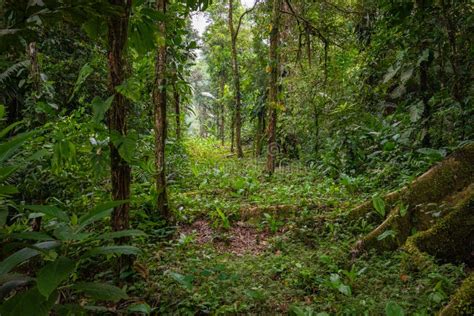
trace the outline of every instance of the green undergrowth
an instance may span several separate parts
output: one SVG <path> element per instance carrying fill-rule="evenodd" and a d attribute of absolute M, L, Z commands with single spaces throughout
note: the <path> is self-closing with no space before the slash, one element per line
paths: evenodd
<path fill-rule="evenodd" d="M 184 143 L 191 162 L 189 169 L 182 172 L 193 175 L 184 177 L 185 181 L 174 183 L 171 190 L 172 203 L 177 212 L 178 226 L 186 225 L 198 219 L 211 222 L 216 236 L 228 236 L 231 228 L 241 219 L 240 209 L 247 206 L 303 205 L 288 214 L 256 214 L 250 221 L 258 232 L 266 232 L 268 248 L 257 255 L 235 255 L 215 246 L 212 242 L 199 243 L 195 234 L 180 234 L 176 231 L 173 238 L 161 238 L 147 246 L 144 262 L 149 269 L 149 279 L 135 288 L 137 295 L 145 298 L 161 314 L 219 314 L 234 313 L 257 314 L 331 315 L 432 315 L 444 305 L 465 276 L 464 267 L 447 264 L 433 264 L 423 271 L 406 271 L 403 264 L 406 254 L 400 251 L 381 253 L 369 253 L 353 260 L 350 253 L 351 246 L 361 236 L 375 227 L 363 220 L 350 223 L 344 219 L 347 211 L 367 197 L 366 193 L 385 188 L 371 188 L 369 176 L 344 180 L 326 177 L 303 165 L 283 165 L 271 179 L 255 166 L 261 162 L 252 158 L 239 159 L 228 155 L 228 150 L 211 141 L 191 141 Z"/>

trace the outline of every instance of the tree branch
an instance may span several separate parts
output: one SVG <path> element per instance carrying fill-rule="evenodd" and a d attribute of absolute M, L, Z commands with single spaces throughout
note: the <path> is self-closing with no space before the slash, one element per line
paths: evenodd
<path fill-rule="evenodd" d="M 247 10 L 240 16 L 236 30 L 234 34 L 234 41 L 237 38 L 242 22 L 244 16 L 249 13 L 253 11 L 256 7 L 260 0 L 256 0 L 256 1 L 252 7 L 253 8 L 251 8 Z"/>

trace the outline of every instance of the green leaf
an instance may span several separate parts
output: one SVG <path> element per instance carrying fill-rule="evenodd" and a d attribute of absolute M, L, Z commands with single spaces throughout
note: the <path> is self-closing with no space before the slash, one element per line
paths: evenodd
<path fill-rule="evenodd" d="M 145 314 L 147 315 L 151 313 L 152 311 L 151 307 L 146 303 L 138 303 L 140 304 L 135 304 L 131 305 L 128 307 L 128 311 L 134 313 L 140 313 Z"/>
<path fill-rule="evenodd" d="M 378 195 L 374 195 L 372 198 L 372 202 L 374 207 L 376 211 L 380 216 L 385 217 L 385 203 L 383 199 Z"/>
<path fill-rule="evenodd" d="M 85 81 L 92 73 L 94 69 L 87 63 L 81 68 L 78 77 L 75 84 L 71 95 L 67 102 L 69 103 Z"/>
<path fill-rule="evenodd" d="M 43 297 L 35 286 L 25 292 L 17 294 L 4 303 L 0 308 L 0 314 L 3 316 L 48 316 L 50 311 L 56 300 L 57 295 L 53 295 L 47 300 L 44 296 Z"/>
<path fill-rule="evenodd" d="M 396 236 L 396 232 L 392 230 L 387 230 L 385 231 L 377 237 L 377 240 L 381 241 L 382 240 L 383 240 L 388 237 L 394 237 Z"/>
<path fill-rule="evenodd" d="M 8 126 L 2 130 L 0 132 L 0 138 L 2 138 L 6 135 L 17 126 L 23 123 L 23 121 L 19 121 L 14 123 L 13 123 Z"/>
<path fill-rule="evenodd" d="M 56 218 L 64 222 L 68 222 L 69 218 L 67 214 L 59 209 L 59 208 L 55 206 L 45 205 L 25 205 L 24 208 L 37 212 L 42 213 L 52 218 Z"/>
<path fill-rule="evenodd" d="M 118 238 L 128 237 L 143 236 L 147 236 L 145 235 L 147 234 L 140 230 L 124 230 L 120 231 L 105 233 L 97 237 L 97 239 L 108 240 Z"/>
<path fill-rule="evenodd" d="M 75 269 L 75 263 L 71 260 L 65 257 L 59 257 L 54 261 L 49 263 L 42 268 L 39 272 L 37 278 L 37 286 L 40 293 L 47 298 L 48 298 L 51 293 L 59 286 L 62 281 L 66 280 Z"/>
<path fill-rule="evenodd" d="M 384 83 L 386 83 L 392 79 L 398 72 L 401 67 L 400 65 L 399 65 L 395 67 L 391 66 L 388 70 L 384 77 L 383 82 Z"/>
<path fill-rule="evenodd" d="M 1 276 L 0 277 L 0 301 L 1 301 L 11 293 L 12 291 L 21 286 L 24 286 L 33 280 L 34 279 L 30 277 L 25 275 L 14 273 L 8 273 Z"/>
<path fill-rule="evenodd" d="M 77 232 L 83 229 L 90 224 L 96 221 L 101 220 L 105 218 L 110 215 L 114 207 L 121 205 L 129 201 L 111 201 L 101 204 L 97 206 L 86 214 L 80 217 L 78 221 L 79 226 Z"/>
<path fill-rule="evenodd" d="M 24 248 L 11 255 L 5 259 L 0 263 L 0 276 L 9 272 L 15 267 L 21 263 L 41 253 L 39 250 L 30 248 Z M 38 243 L 33 246 L 39 249 L 51 249 L 55 247 L 59 246 L 60 243 L 56 241 L 47 241 L 45 242 Z"/>
<path fill-rule="evenodd" d="M 33 135 L 36 131 L 30 131 L 32 132 L 28 132 L 20 134 L 15 136 L 5 143 L 0 144 L 0 163 L 3 162 L 12 156 L 16 151 L 26 140 Z"/>
<path fill-rule="evenodd" d="M 346 285 L 341 283 L 340 285 L 339 283 L 338 290 L 339 292 L 347 296 L 351 296 L 351 290 L 350 286 Z"/>
<path fill-rule="evenodd" d="M 72 229 L 70 226 L 66 225 L 59 225 L 54 231 L 54 236 L 58 239 L 64 241 L 73 241 L 71 240 L 81 241 L 86 239 L 93 234 L 89 233 L 84 233 L 78 232 Z"/>
<path fill-rule="evenodd" d="M 105 246 L 93 248 L 86 253 L 85 256 L 104 255 L 108 255 L 112 254 L 119 255 L 138 255 L 142 252 L 141 251 L 138 247 L 125 245 L 116 245 L 112 246 Z"/>
<path fill-rule="evenodd" d="M 45 241 L 50 240 L 54 240 L 54 238 L 45 233 L 41 232 L 37 232 L 29 231 L 31 232 L 26 232 L 14 233 L 9 236 L 12 238 L 17 239 L 32 240 Z"/>
<path fill-rule="evenodd" d="M 115 286 L 109 284 L 103 283 L 90 283 L 79 283 L 72 286 L 71 288 L 78 291 L 83 293 L 92 298 L 97 300 L 116 301 L 129 298 L 125 291 Z"/>
<path fill-rule="evenodd" d="M 386 304 L 385 311 L 385 315 L 388 316 L 405 316 L 403 308 L 396 303 L 394 302 L 389 302 Z"/>
<path fill-rule="evenodd" d="M 424 106 L 423 101 L 419 101 L 419 102 L 410 106 L 409 110 L 410 116 L 410 120 L 412 123 L 417 122 L 422 116 L 423 111 L 424 113 Z"/>
<path fill-rule="evenodd" d="M 10 195 L 14 194 L 19 193 L 18 189 L 15 186 L 11 185 L 0 185 L 0 195 Z"/>
<path fill-rule="evenodd" d="M 407 213 L 408 209 L 408 205 L 406 205 L 402 203 L 400 203 L 399 206 L 399 212 L 401 217 L 404 217 Z"/>
<path fill-rule="evenodd" d="M 168 274 L 177 282 L 184 287 L 184 288 L 188 290 L 192 290 L 193 286 L 194 277 L 191 275 L 184 275 L 174 272 L 169 272 Z"/>
<path fill-rule="evenodd" d="M 103 101 L 100 97 L 96 97 L 92 100 L 91 104 L 93 112 L 93 119 L 95 123 L 99 124 L 104 118 L 106 113 L 109 109 L 112 103 L 114 96 L 112 96 Z"/>

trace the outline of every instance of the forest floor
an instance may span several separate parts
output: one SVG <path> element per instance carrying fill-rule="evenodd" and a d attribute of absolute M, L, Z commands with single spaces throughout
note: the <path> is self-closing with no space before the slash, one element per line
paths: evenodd
<path fill-rule="evenodd" d="M 410 315 L 429 315 L 435 313 L 449 298 L 465 275 L 465 267 L 448 264 L 435 264 L 421 272 L 406 271 L 402 264 L 404 253 L 400 251 L 381 253 L 369 252 L 354 260 L 350 254 L 351 247 L 358 238 L 375 228 L 364 220 L 349 222 L 344 218 L 349 210 L 368 197 L 367 193 L 324 176 L 309 167 L 298 164 L 281 165 L 271 179 L 263 174 L 263 161 L 252 158 L 238 159 L 228 154 L 228 149 L 213 141 L 187 141 L 186 146 L 190 160 L 188 176 L 175 180 L 170 189 L 171 203 L 177 209 L 178 222 L 175 227 L 157 230 L 161 236 L 148 241 L 146 260 L 140 264 L 148 267 L 146 284 L 136 284 L 132 290 L 155 306 L 160 314 L 246 313 L 255 314 L 269 314 L 290 313 L 294 315 L 400 315 L 401 310 Z"/>

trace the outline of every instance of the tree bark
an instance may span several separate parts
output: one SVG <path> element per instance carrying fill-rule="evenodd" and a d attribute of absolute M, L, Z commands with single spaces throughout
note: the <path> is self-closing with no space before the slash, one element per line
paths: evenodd
<path fill-rule="evenodd" d="M 280 14 L 281 0 L 273 0 L 272 21 L 272 28 L 270 34 L 270 46 L 269 50 L 270 70 L 269 90 L 268 101 L 268 109 L 269 113 L 268 120 L 268 144 L 266 168 L 266 172 L 269 174 L 273 174 L 275 167 L 275 155 L 277 151 L 276 136 L 277 111 L 278 101 L 278 80 L 279 74 L 278 74 L 280 66 L 279 63 L 279 56 L 280 26 Z"/>
<path fill-rule="evenodd" d="M 123 137 L 127 136 L 127 116 L 129 104 L 125 97 L 116 91 L 116 87 L 122 84 L 126 75 L 126 67 L 123 53 L 127 38 L 128 25 L 131 5 L 131 0 L 110 0 L 110 4 L 121 6 L 123 10 L 122 14 L 112 16 L 108 22 L 108 47 L 109 85 L 109 92 L 114 94 L 114 98 L 108 114 L 108 126 L 110 134 L 117 134 Z M 109 144 L 110 150 L 111 182 L 112 182 L 112 196 L 113 200 L 128 200 L 130 196 L 131 168 L 127 162 L 120 155 L 117 148 L 111 140 Z M 112 230 L 117 231 L 129 228 L 129 210 L 130 206 L 128 202 L 115 207 L 112 214 L 111 222 Z"/>
<path fill-rule="evenodd" d="M 219 133 L 221 141 L 221 145 L 224 146 L 225 140 L 225 105 L 224 96 L 225 82 L 225 78 L 222 74 L 220 80 L 220 116 L 219 129 Z"/>
<path fill-rule="evenodd" d="M 158 47 L 155 69 L 155 80 L 153 92 L 154 112 L 155 146 L 155 162 L 156 172 L 157 208 L 160 215 L 168 221 L 170 218 L 170 212 L 168 203 L 166 183 L 165 152 L 166 130 L 167 132 L 166 119 L 166 87 L 167 83 L 166 66 L 167 55 L 166 52 L 166 22 L 161 20 L 158 24 L 158 28 L 164 39 Z M 164 15 L 166 14 L 167 0 L 157 0 L 156 5 L 156 10 Z"/>
<path fill-rule="evenodd" d="M 237 34 L 234 29 L 233 20 L 233 0 L 229 0 L 228 24 L 231 37 L 231 48 L 232 64 L 234 87 L 235 109 L 235 140 L 237 152 L 237 156 L 242 159 L 243 155 L 241 137 L 241 101 L 240 80 L 239 65 L 238 67 L 237 52 L 236 44 L 237 38 Z"/>

